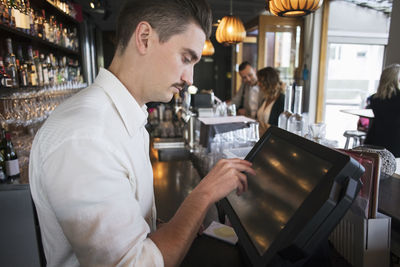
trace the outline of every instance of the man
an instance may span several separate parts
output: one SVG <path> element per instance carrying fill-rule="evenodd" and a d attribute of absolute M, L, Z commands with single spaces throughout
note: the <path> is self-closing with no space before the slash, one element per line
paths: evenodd
<path fill-rule="evenodd" d="M 169 222 L 156 230 L 152 171 L 149 155 L 149 138 L 145 128 L 147 115 L 145 103 L 152 101 L 167 102 L 187 84 L 192 84 L 194 64 L 199 61 L 204 43 L 211 30 L 211 14 L 208 5 L 202 0 L 133 0 L 127 2 L 120 14 L 117 27 L 117 49 L 109 70 L 101 69 L 93 84 L 68 100 L 57 108 L 38 132 L 33 143 L 30 160 L 30 184 L 33 198 L 37 209 L 46 259 L 49 266 L 174 266 L 180 263 L 191 244 L 209 207 L 235 189 L 239 195 L 248 187 L 244 172 L 255 174 L 249 162 L 237 159 L 220 161 L 189 195 Z"/>
<path fill-rule="evenodd" d="M 252 66 L 251 66 L 249 62 L 245 61 L 239 65 L 239 74 L 242 80 L 242 84 L 239 90 L 236 94 L 232 99 L 231 103 L 236 105 L 238 109 L 237 113 L 240 115 L 244 115 L 253 118 L 255 118 L 258 109 L 262 103 L 262 99 L 259 98 L 259 90 L 257 78 L 256 73 Z"/>

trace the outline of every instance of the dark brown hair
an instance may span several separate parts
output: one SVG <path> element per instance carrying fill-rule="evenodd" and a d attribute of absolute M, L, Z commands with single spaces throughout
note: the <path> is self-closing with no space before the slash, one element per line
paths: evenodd
<path fill-rule="evenodd" d="M 263 94 L 265 99 L 270 99 L 275 97 L 279 95 L 278 94 L 283 92 L 282 84 L 279 77 L 279 71 L 274 68 L 270 67 L 266 67 L 266 68 L 261 69 L 257 72 L 257 76 L 260 87 L 260 89 Z"/>
<path fill-rule="evenodd" d="M 250 63 L 247 61 L 242 62 L 239 66 L 239 71 L 240 71 L 244 70 L 247 66 L 251 66 L 252 67 Z"/>
<path fill-rule="evenodd" d="M 158 34 L 161 43 L 168 41 L 171 36 L 181 33 L 185 31 L 189 23 L 193 22 L 201 27 L 208 39 L 211 33 L 212 16 L 210 7 L 205 0 L 127 0 L 122 8 L 117 21 L 116 38 L 118 47 L 122 53 L 127 45 L 139 22 L 144 21 L 148 22 L 155 30 Z"/>

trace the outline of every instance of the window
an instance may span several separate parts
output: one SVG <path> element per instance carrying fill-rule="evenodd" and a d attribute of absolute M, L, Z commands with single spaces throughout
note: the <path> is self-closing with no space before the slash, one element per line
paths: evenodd
<path fill-rule="evenodd" d="M 366 98 L 376 91 L 382 69 L 382 65 L 384 49 L 384 45 L 369 45 L 347 44 L 329 43 L 329 53 L 335 53 L 334 57 L 330 54 L 328 63 L 325 96 L 325 120 L 327 123 L 327 139 L 339 140 L 339 146 L 343 147 L 345 140 L 343 136 L 344 131 L 349 130 L 355 130 L 357 126 L 358 117 L 356 116 L 343 113 L 339 110 L 365 108 Z M 338 56 L 338 51 L 341 51 L 342 57 Z"/>

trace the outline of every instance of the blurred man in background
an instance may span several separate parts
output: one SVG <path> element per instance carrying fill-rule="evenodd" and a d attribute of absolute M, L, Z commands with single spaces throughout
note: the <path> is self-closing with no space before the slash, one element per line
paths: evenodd
<path fill-rule="evenodd" d="M 236 94 L 231 100 L 231 104 L 235 104 L 237 108 L 237 115 L 244 115 L 252 118 L 256 118 L 256 113 L 262 102 L 259 96 L 259 88 L 255 69 L 251 65 L 249 62 L 245 61 L 239 65 L 239 74 L 242 80 L 242 84 L 239 90 Z"/>

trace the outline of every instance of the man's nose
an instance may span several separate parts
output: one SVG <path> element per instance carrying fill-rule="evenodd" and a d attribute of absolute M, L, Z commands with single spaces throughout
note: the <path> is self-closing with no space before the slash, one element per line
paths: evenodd
<path fill-rule="evenodd" d="M 193 83 L 193 66 L 189 66 L 191 67 L 187 67 L 182 74 L 182 78 L 181 76 L 182 81 L 183 81 L 188 85 L 192 85 Z"/>

